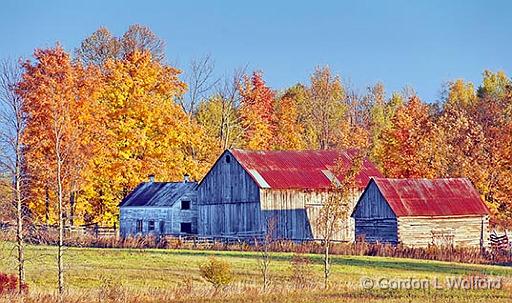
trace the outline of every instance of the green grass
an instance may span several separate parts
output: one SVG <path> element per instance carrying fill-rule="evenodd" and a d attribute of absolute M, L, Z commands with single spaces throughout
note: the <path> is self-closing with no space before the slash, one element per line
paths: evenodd
<path fill-rule="evenodd" d="M 331 280 L 338 289 L 345 289 L 343 296 L 364 298 L 368 296 L 375 298 L 406 298 L 446 296 L 483 298 L 483 302 L 494 296 L 503 302 L 512 301 L 511 287 L 512 275 L 512 268 L 498 266 L 465 264 L 422 260 L 359 256 L 333 256 Z M 169 289 L 178 285 L 186 278 L 191 278 L 197 286 L 205 283 L 200 277 L 197 265 L 213 255 L 230 262 L 236 275 L 236 283 L 255 287 L 261 284 L 258 262 L 259 254 L 254 252 L 198 251 L 186 250 L 132 249 L 67 248 L 65 252 L 65 280 L 69 290 L 92 290 L 101 288 L 102 284 L 107 282 L 122 285 L 134 290 L 157 289 Z M 486 275 L 504 277 L 504 290 L 440 291 L 436 290 L 402 291 L 376 290 L 366 291 L 359 286 L 361 277 L 369 277 L 373 279 L 386 278 L 421 278 L 432 279 L 437 278 L 442 281 L 450 276 L 482 276 Z M 57 285 L 56 256 L 56 248 L 47 246 L 28 246 L 26 252 L 26 277 L 31 290 L 42 291 L 54 291 Z M 276 253 L 272 255 L 271 272 L 275 284 L 285 283 L 290 274 L 290 261 L 292 254 L 286 253 Z M 12 243 L 0 243 L 0 272 L 16 273 L 13 255 Z M 322 255 L 309 255 L 313 263 L 314 274 L 320 285 L 322 277 Z M 327 291 L 322 302 L 331 302 Z"/>

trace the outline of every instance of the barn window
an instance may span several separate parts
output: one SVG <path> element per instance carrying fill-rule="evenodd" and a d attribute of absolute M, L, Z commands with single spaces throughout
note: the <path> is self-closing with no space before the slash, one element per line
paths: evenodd
<path fill-rule="evenodd" d="M 226 163 L 228 163 L 229 164 L 231 160 L 231 157 L 228 155 L 226 155 L 225 159 Z"/>
<path fill-rule="evenodd" d="M 148 222 L 148 231 L 154 231 L 155 229 L 155 221 L 151 220 L 149 221 Z"/>
<path fill-rule="evenodd" d="M 143 220 L 137 220 L 136 223 L 136 233 L 142 233 L 143 229 Z"/>
<path fill-rule="evenodd" d="M 165 234 L 165 221 L 160 221 L 159 224 L 159 230 L 160 234 Z"/>
<path fill-rule="evenodd" d="M 181 203 L 181 208 L 182 210 L 186 210 L 190 209 L 190 201 L 186 200 L 182 200 Z"/>
<path fill-rule="evenodd" d="M 192 232 L 191 223 L 189 222 L 182 222 L 180 228 L 180 232 L 185 233 L 190 233 Z"/>

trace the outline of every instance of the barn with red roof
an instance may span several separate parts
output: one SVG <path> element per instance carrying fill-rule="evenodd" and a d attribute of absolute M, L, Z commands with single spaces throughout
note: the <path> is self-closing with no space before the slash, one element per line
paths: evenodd
<path fill-rule="evenodd" d="M 349 166 L 357 152 L 356 150 L 341 151 L 328 150 L 318 151 L 253 151 L 233 149 L 224 152 L 199 184 L 197 197 L 200 223 L 198 229 L 199 234 L 205 236 L 255 236 L 264 234 L 268 230 L 270 221 L 276 237 L 296 240 L 319 238 L 315 222 L 323 203 L 329 195 L 333 184 L 341 176 L 335 176 L 333 167 L 340 164 Z M 382 177 L 381 173 L 369 160 L 365 159 L 356 180 L 361 189 L 354 199 L 352 207 L 371 177 Z M 351 220 L 348 215 L 344 225 L 334 237 L 339 240 L 353 240 L 354 234 Z"/>
<path fill-rule="evenodd" d="M 355 232 L 356 238 L 361 238 L 368 242 L 400 243 L 405 245 L 422 247 L 432 245 L 486 246 L 488 237 L 489 212 L 479 194 L 470 181 L 464 178 L 428 179 L 402 179 L 372 178 L 356 205 L 352 214 L 355 221 Z"/>

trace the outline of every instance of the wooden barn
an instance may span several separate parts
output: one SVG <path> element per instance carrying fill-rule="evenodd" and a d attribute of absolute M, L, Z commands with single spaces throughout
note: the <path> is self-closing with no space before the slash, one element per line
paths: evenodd
<path fill-rule="evenodd" d="M 368 242 L 399 243 L 410 246 L 424 247 L 430 245 L 487 246 L 488 238 L 489 211 L 471 182 L 467 178 L 430 179 L 400 179 L 372 178 L 356 205 L 352 214 L 355 221 L 355 233 L 357 238 L 363 238 Z"/>
<path fill-rule="evenodd" d="M 197 230 L 196 182 L 188 182 L 188 179 L 181 182 L 155 182 L 151 176 L 149 182 L 144 182 L 140 184 L 128 195 L 123 200 L 120 204 L 120 232 L 121 236 L 154 234 L 155 235 L 166 235 L 195 234 Z"/>
<path fill-rule="evenodd" d="M 320 237 L 315 224 L 321 206 L 328 196 L 335 177 L 331 171 L 336 163 L 350 164 L 355 151 L 342 152 L 334 151 L 250 151 L 233 149 L 224 152 L 198 186 L 199 234 L 203 236 L 256 236 L 265 234 L 270 221 L 274 230 L 273 237 L 300 240 Z M 382 175 L 370 161 L 364 160 L 363 168 L 356 180 L 361 186 L 361 192 L 372 176 L 380 177 Z M 334 238 L 340 240 L 353 240 L 354 236 L 350 218 L 348 216 L 345 225 Z M 358 198 L 354 198 L 354 205 Z"/>

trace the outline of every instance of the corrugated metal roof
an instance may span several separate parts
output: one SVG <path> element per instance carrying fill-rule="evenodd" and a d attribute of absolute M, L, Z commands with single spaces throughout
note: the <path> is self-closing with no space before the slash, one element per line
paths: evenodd
<path fill-rule="evenodd" d="M 143 182 L 136 187 L 131 193 L 126 196 L 120 204 L 119 207 L 148 206 L 171 206 L 181 197 L 185 194 L 195 189 L 197 182 Z"/>
<path fill-rule="evenodd" d="M 233 149 L 231 153 L 251 176 L 260 188 L 285 189 L 327 189 L 332 186 L 332 182 L 325 172 L 331 170 L 340 161 L 348 166 L 351 162 L 357 151 L 356 150 L 340 151 L 331 150 L 313 151 L 253 151 Z M 363 189 L 366 185 L 371 177 L 382 177 L 376 166 L 366 159 L 363 164 L 362 170 L 357 177 L 357 181 Z"/>
<path fill-rule="evenodd" d="M 485 215 L 490 213 L 478 193 L 470 181 L 466 178 L 424 179 L 402 179 L 374 178 L 375 183 L 394 212 L 398 217 L 403 216 L 443 216 L 466 215 Z"/>

